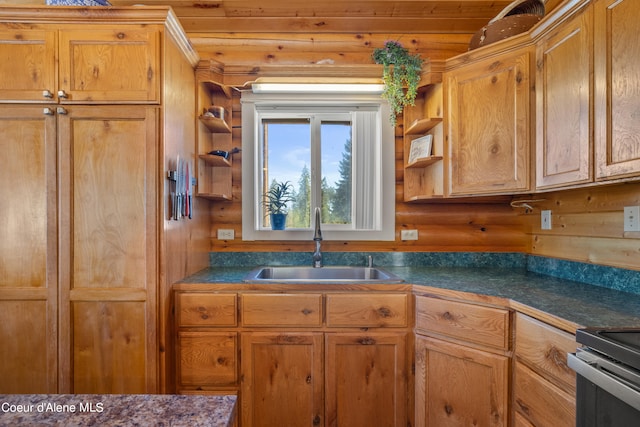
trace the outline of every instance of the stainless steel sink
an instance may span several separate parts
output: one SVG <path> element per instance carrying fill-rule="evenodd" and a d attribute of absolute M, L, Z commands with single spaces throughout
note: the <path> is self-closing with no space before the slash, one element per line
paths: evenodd
<path fill-rule="evenodd" d="M 278 266 L 274 267 L 260 267 L 253 270 L 244 277 L 245 282 L 293 283 L 316 283 L 320 284 L 327 283 L 402 283 L 404 280 L 393 274 L 377 267 L 361 267 L 339 266 L 322 267 L 318 268 L 303 266 Z"/>

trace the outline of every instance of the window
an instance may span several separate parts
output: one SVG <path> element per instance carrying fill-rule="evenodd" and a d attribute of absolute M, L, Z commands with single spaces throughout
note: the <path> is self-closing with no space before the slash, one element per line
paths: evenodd
<path fill-rule="evenodd" d="M 394 240 L 395 209 L 394 142 L 393 131 L 388 119 L 388 108 L 378 95 L 313 94 L 266 94 L 244 93 L 242 98 L 243 136 L 243 240 L 303 240 L 312 238 L 313 221 L 312 214 L 318 206 L 321 210 L 323 238 L 327 240 Z M 291 184 L 294 200 L 287 204 L 286 230 L 281 231 L 272 230 L 262 197 L 275 182 Z"/>

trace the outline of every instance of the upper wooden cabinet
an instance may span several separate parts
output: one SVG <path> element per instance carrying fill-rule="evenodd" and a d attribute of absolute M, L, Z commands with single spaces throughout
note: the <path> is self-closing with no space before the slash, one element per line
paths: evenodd
<path fill-rule="evenodd" d="M 0 84 L 0 102 L 88 103 L 160 103 L 160 27 L 138 24 L 126 24 L 93 26 L 89 32 L 85 26 L 66 24 L 61 25 L 39 24 L 22 27 L 0 23 L 0 75 L 4 76 Z"/>
<path fill-rule="evenodd" d="M 537 44 L 536 65 L 536 187 L 541 189 L 589 182 L 593 181 L 593 170 L 591 112 L 592 95 L 591 86 L 592 40 L 592 8 L 590 7 L 544 36 Z"/>
<path fill-rule="evenodd" d="M 581 1 L 562 16 L 551 17 L 549 25 L 535 34 L 537 50 L 536 101 L 536 147 L 537 171 L 536 188 L 543 190 L 551 188 L 572 187 L 588 184 L 636 179 L 640 176 L 640 125 L 637 120 L 640 103 L 637 96 L 640 86 L 640 60 L 633 50 L 640 26 L 636 18 L 640 12 L 640 3 L 631 1 L 596 0 L 591 2 Z"/>
<path fill-rule="evenodd" d="M 593 3 L 594 7 L 594 113 L 595 149 L 597 165 L 596 170 L 596 178 L 601 180 L 636 176 L 640 175 L 640 122 L 638 118 L 640 111 L 640 51 L 638 45 L 640 3 L 636 0 L 598 0 Z"/>
<path fill-rule="evenodd" d="M 445 140 L 448 144 L 448 152 L 450 167 L 449 175 L 450 196 L 511 194 L 530 191 L 530 139 L 531 47 L 526 46 L 494 55 L 488 54 L 477 59 L 458 59 L 449 65 L 445 74 Z"/>

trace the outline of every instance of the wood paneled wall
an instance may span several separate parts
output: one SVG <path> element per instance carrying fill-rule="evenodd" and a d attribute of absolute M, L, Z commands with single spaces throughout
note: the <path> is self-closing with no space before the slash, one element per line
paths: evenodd
<path fill-rule="evenodd" d="M 623 206 L 640 205 L 640 183 L 606 185 L 536 194 L 531 196 L 519 196 L 514 199 L 544 199 L 532 204 L 534 210 L 526 213 L 524 208 L 512 208 L 509 203 L 476 203 L 470 204 L 449 202 L 417 204 L 403 203 L 402 129 L 398 127 L 396 137 L 396 237 L 394 241 L 380 242 L 325 241 L 322 248 L 327 251 L 472 251 L 521 252 L 583 262 L 640 270 L 640 232 L 623 232 Z M 241 213 L 242 209 L 241 190 L 242 181 L 241 170 L 242 154 L 235 154 L 233 165 L 233 200 L 229 202 L 216 202 L 211 205 L 212 226 L 211 239 L 213 251 L 313 251 L 312 241 L 242 241 Z M 241 112 L 239 97 L 234 97 L 233 145 L 241 147 Z M 552 210 L 553 230 L 540 230 L 540 212 L 543 208 Z M 418 241 L 400 241 L 401 229 L 417 229 L 420 235 Z M 216 240 L 218 228 L 229 228 L 235 231 L 236 240 Z"/>
<path fill-rule="evenodd" d="M 399 126 L 396 135 L 396 237 L 394 241 L 381 242 L 327 241 L 323 242 L 323 250 L 328 251 L 481 251 L 520 252 L 527 251 L 528 239 L 524 232 L 523 217 L 506 202 L 491 204 L 438 203 L 426 204 L 411 204 L 403 202 L 402 130 Z M 217 251 L 313 251 L 313 244 L 310 233 L 309 241 L 242 241 L 242 186 L 241 166 L 242 154 L 234 154 L 233 169 L 233 201 L 212 203 L 212 250 Z M 233 110 L 233 145 L 241 148 L 241 111 L 239 97 L 234 97 Z M 401 229 L 417 229 L 419 234 L 418 241 L 400 241 L 400 233 Z M 216 240 L 218 228 L 231 229 L 235 230 L 235 240 Z"/>
<path fill-rule="evenodd" d="M 597 264 L 640 270 L 640 232 L 623 232 L 623 210 L 625 206 L 640 206 L 640 183 L 629 183 L 537 194 L 531 198 L 544 200 L 530 204 L 534 207 L 533 213 L 525 214 L 522 208 L 520 214 L 524 219 L 530 247 L 528 252 L 532 254 Z M 552 210 L 552 230 L 540 230 L 540 210 Z"/>

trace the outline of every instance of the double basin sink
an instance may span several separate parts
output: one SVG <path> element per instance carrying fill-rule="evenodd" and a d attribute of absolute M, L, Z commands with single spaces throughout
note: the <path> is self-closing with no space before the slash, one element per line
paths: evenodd
<path fill-rule="evenodd" d="M 260 267 L 253 270 L 244 277 L 243 281 L 247 282 L 270 283 L 315 283 L 319 284 L 334 283 L 402 283 L 404 280 L 394 274 L 376 267 L 331 266 L 318 268 L 303 266 L 273 266 L 271 267 Z"/>

